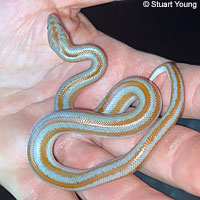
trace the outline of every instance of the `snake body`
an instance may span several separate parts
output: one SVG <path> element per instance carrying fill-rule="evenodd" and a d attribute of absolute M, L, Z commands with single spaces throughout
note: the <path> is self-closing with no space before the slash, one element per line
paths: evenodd
<path fill-rule="evenodd" d="M 50 183 L 65 189 L 75 191 L 88 189 L 96 186 L 132 173 L 137 170 L 148 157 L 161 139 L 175 124 L 182 112 L 184 101 L 184 90 L 183 81 L 177 67 L 171 62 L 165 63 L 157 67 L 152 73 L 148 79 L 140 77 L 129 78 L 121 81 L 114 86 L 109 92 L 98 107 L 93 111 L 78 110 L 73 108 L 73 102 L 80 91 L 92 84 L 102 77 L 106 69 L 106 57 L 101 49 L 93 45 L 73 46 L 68 35 L 55 15 L 50 15 L 48 19 L 48 37 L 51 48 L 64 60 L 70 62 L 79 62 L 85 60 L 91 60 L 92 64 L 88 70 L 76 75 L 64 82 L 58 91 L 55 98 L 55 111 L 38 122 L 34 128 L 29 139 L 28 148 L 28 158 L 30 165 L 36 174 L 46 181 Z M 53 153 L 53 145 L 56 139 L 62 134 L 66 134 L 70 132 L 83 135 L 110 138 L 118 138 L 129 137 L 139 133 L 148 128 L 151 127 L 138 143 L 126 154 L 101 164 L 89 169 L 76 169 L 64 166 L 57 162 Z M 171 99 L 170 104 L 166 112 L 161 118 L 157 119 L 160 114 L 162 106 L 161 95 L 156 85 L 152 82 L 157 76 L 163 72 L 167 73 L 171 86 Z M 139 103 L 135 110 L 129 112 L 125 112 L 134 101 L 139 99 Z"/>

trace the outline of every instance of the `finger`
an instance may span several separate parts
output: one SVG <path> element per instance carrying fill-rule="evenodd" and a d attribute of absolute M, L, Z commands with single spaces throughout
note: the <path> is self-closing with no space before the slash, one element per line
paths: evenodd
<path fill-rule="evenodd" d="M 169 184 L 182 189 L 190 193 L 200 196 L 200 192 L 199 188 L 200 182 L 200 174 L 199 170 L 200 162 L 199 156 L 200 150 L 200 137 L 199 133 L 191 129 L 180 126 L 176 126 L 160 143 L 156 151 L 153 153 L 151 158 L 143 165 L 142 170 L 143 171 L 151 176 L 152 176 Z"/>
<path fill-rule="evenodd" d="M 167 200 L 172 199 L 150 187 L 143 182 L 135 176 L 131 175 L 133 176 L 126 177 L 104 184 L 93 189 L 87 190 L 88 191 L 78 192 L 78 193 L 82 198 L 84 200 L 99 200 L 103 199 L 108 200 L 112 199 L 119 200 L 123 199 L 128 200 L 133 200 L 131 199 L 138 200 L 161 200 L 159 199 Z"/>
<path fill-rule="evenodd" d="M 54 148 L 54 152 L 56 157 L 59 162 L 64 164 L 64 165 L 80 169 L 84 169 L 89 168 L 113 158 L 113 157 L 110 153 L 95 145 L 89 138 L 80 136 L 74 134 L 72 135 L 66 134 L 59 137 L 56 142 Z M 148 186 L 135 176 L 131 175 L 122 178 L 96 187 L 85 191 L 79 192 L 77 193 L 84 199 L 90 200 L 111 199 L 141 199 L 139 200 L 146 199 L 171 199 L 164 195 Z M 117 187 L 120 190 L 116 190 Z"/>
<path fill-rule="evenodd" d="M 164 137 L 145 162 L 140 169 L 143 172 L 148 175 L 165 182 L 169 184 L 182 189 L 190 193 L 200 196 L 200 192 L 199 188 L 200 180 L 199 166 L 200 160 L 198 155 L 200 150 L 199 145 L 200 141 L 200 137 L 199 133 L 191 129 L 176 125 L 165 137 Z M 118 156 L 125 153 L 131 149 L 137 142 L 141 137 L 139 134 L 138 136 L 125 139 L 117 139 L 113 140 L 103 139 L 95 139 L 95 142 L 101 146 L 108 151 L 113 153 L 114 155 Z"/>
<path fill-rule="evenodd" d="M 177 65 L 183 78 L 185 90 L 185 106 L 183 114 L 183 117 L 192 118 L 200 118 L 200 103 L 199 105 L 200 97 L 200 78 L 199 80 L 200 74 L 200 67 L 198 66 L 191 65 L 179 63 Z M 162 74 L 159 78 L 155 80 L 155 82 L 159 87 L 161 90 L 162 95 L 164 103 L 164 111 L 162 112 L 165 112 L 170 102 L 170 84 L 168 78 L 166 74 Z"/>
<path fill-rule="evenodd" d="M 101 4 L 108 3 L 113 1 L 115 0 L 92 0 L 94 1 L 87 0 L 83 0 L 79 1 L 75 0 L 71 0 L 67 1 L 55 1 L 54 4 L 55 2 L 55 7 L 58 9 L 66 8 L 67 7 L 71 7 L 73 9 L 79 9 L 92 6 Z M 65 12 L 64 10 L 63 12 Z"/>
<path fill-rule="evenodd" d="M 185 90 L 185 107 L 183 115 L 184 117 L 193 118 L 200 118 L 200 103 L 199 105 L 200 99 L 200 67 L 198 66 L 191 65 L 185 64 L 178 64 L 178 65 L 180 69 L 184 80 Z"/>

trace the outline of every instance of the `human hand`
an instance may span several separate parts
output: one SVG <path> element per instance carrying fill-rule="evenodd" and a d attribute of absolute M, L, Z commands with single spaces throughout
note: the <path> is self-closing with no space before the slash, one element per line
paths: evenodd
<path fill-rule="evenodd" d="M 1 56 L 2 80 L 0 111 L 2 119 L 0 123 L 1 136 L 1 174 L 0 178 L 1 184 L 5 187 L 18 199 L 76 199 L 75 194 L 68 191 L 61 190 L 46 183 L 38 178 L 32 171 L 27 163 L 26 149 L 29 135 L 35 124 L 43 117 L 53 111 L 53 99 L 57 90 L 63 81 L 89 67 L 89 62 L 70 64 L 60 60 L 50 49 L 47 40 L 46 20 L 49 14 L 54 12 L 60 16 L 70 34 L 74 44 L 82 44 L 89 43 L 96 44 L 104 49 L 108 58 L 108 69 L 103 78 L 78 96 L 74 107 L 95 108 L 113 85 L 120 80 L 130 76 L 141 75 L 148 77 L 153 69 L 167 60 L 162 58 L 136 51 L 123 44 L 100 33 L 92 26 L 83 15 L 76 16 L 80 6 L 87 6 L 87 3 L 78 6 L 72 5 L 73 1 L 69 3 L 57 3 L 53 6 L 48 2 L 42 3 L 36 7 L 36 3 L 24 3 L 17 1 L 19 8 L 26 7 L 25 11 L 18 14 L 11 20 L 16 4 L 11 8 L 8 1 L 0 7 L 6 11 L 7 21 L 2 21 L 0 38 L 3 48 Z M 145 173 L 200 196 L 198 186 L 198 141 L 196 132 L 177 125 L 164 139 L 141 169 Z M 70 135 L 63 135 L 56 142 L 54 150 L 56 157 L 61 163 L 74 167 L 87 168 L 126 152 L 136 143 L 141 136 L 125 139 L 100 139 Z M 132 175 L 100 186 L 90 190 L 78 193 L 85 199 L 127 199 L 131 198 L 140 199 L 165 199 L 169 198 L 147 186 L 135 176 Z M 196 66 L 177 65 L 183 75 L 186 91 L 186 100 L 184 116 L 199 118 L 198 95 L 198 84 L 200 71 Z M 164 100 L 164 111 L 169 102 L 169 84 L 164 80 L 168 78 L 164 74 L 155 81 L 161 89 Z M 6 16 L 2 12 L 1 19 Z M 188 171 L 191 166 L 193 171 Z M 186 162 L 184 157 L 188 158 Z M 119 190 L 115 191 L 118 186 Z"/>

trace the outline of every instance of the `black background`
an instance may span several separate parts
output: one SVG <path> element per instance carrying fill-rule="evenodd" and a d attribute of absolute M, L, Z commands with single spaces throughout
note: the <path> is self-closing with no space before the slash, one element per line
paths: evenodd
<path fill-rule="evenodd" d="M 200 65 L 200 0 L 189 2 L 197 2 L 198 9 L 186 8 L 143 8 L 143 0 L 130 0 L 128 1 L 122 1 L 106 4 L 85 9 L 81 11 L 90 19 L 97 29 L 127 44 L 135 49 L 162 56 L 177 62 L 181 62 Z M 156 188 L 174 199 L 191 200 L 200 199 L 179 190 L 137 172 L 136 175 L 155 188 Z M 200 131 L 200 120 L 190 120 L 182 119 L 178 121 L 180 123 Z M 10 200 L 14 199 L 11 195 L 2 188 L 0 188 L 0 195 L 1 199 Z"/>

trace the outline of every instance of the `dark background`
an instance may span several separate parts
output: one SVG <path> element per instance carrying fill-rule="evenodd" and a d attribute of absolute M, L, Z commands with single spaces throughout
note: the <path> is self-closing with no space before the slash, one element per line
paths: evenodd
<path fill-rule="evenodd" d="M 117 2 L 101 5 L 81 10 L 92 22 L 96 28 L 108 35 L 121 41 L 136 49 L 161 56 L 173 60 L 177 62 L 181 62 L 200 65 L 200 0 L 189 2 L 197 2 L 198 9 L 186 8 L 143 8 L 143 0 L 128 0 L 130 1 Z M 196 200 L 200 198 L 193 196 L 173 187 L 151 178 L 139 172 L 135 172 L 136 175 L 150 185 L 176 200 Z M 181 119 L 178 123 L 192 128 L 200 132 L 200 120 L 185 119 Z M 0 187 L 0 198 L 6 200 L 12 200 L 14 199 L 7 191 Z"/>

